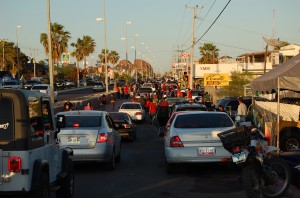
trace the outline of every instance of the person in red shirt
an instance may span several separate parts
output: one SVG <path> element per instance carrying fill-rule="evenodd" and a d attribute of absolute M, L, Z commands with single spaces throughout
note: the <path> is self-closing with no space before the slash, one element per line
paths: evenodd
<path fill-rule="evenodd" d="M 152 120 L 155 115 L 157 110 L 157 106 L 155 102 L 151 101 L 149 105 L 149 113 L 151 120 L 151 122 L 152 124 Z"/>
<path fill-rule="evenodd" d="M 165 99 L 165 97 L 163 97 L 161 103 L 160 101 L 160 106 L 163 107 L 168 107 L 169 105 L 169 104 Z"/>
<path fill-rule="evenodd" d="M 124 95 L 125 99 L 128 99 L 129 95 L 129 90 L 128 86 L 125 86 L 124 89 Z"/>

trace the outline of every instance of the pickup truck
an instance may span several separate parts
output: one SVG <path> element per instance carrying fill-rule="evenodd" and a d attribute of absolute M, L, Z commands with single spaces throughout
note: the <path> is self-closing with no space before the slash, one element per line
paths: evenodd
<path fill-rule="evenodd" d="M 74 185 L 73 163 L 69 156 L 72 155 L 72 150 L 67 148 L 59 147 L 56 137 L 59 132 L 56 128 L 53 109 L 50 98 L 47 94 L 27 90 L 5 89 L 0 89 L 0 107 L 1 111 L 0 116 L 0 198 L 7 195 L 35 197 L 50 197 L 50 190 L 56 191 L 56 197 L 73 197 Z"/>

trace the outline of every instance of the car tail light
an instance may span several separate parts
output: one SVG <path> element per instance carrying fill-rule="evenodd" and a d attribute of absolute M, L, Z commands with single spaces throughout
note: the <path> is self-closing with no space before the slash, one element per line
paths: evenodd
<path fill-rule="evenodd" d="M 79 127 L 80 126 L 79 123 L 75 123 L 74 122 L 73 127 Z"/>
<path fill-rule="evenodd" d="M 123 124 L 124 128 L 130 128 L 130 125 L 128 124 Z"/>
<path fill-rule="evenodd" d="M 106 133 L 99 133 L 97 139 L 97 141 L 95 142 L 99 143 L 103 143 L 107 142 L 107 137 Z"/>
<path fill-rule="evenodd" d="M 11 172 L 19 172 L 21 170 L 22 162 L 20 157 L 16 156 L 12 156 L 8 158 L 8 170 Z"/>
<path fill-rule="evenodd" d="M 142 113 L 141 112 L 137 112 L 136 115 L 142 115 Z"/>
<path fill-rule="evenodd" d="M 181 140 L 179 136 L 173 136 L 170 140 L 170 146 L 173 147 L 184 147 L 183 142 L 182 144 Z"/>
<path fill-rule="evenodd" d="M 232 148 L 234 154 L 235 153 L 240 153 L 241 151 L 240 147 L 237 146 Z"/>

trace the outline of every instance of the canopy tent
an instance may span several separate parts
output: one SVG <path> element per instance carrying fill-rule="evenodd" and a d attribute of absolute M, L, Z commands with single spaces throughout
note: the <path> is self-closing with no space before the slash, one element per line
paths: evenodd
<path fill-rule="evenodd" d="M 263 92 L 269 91 L 271 94 L 271 90 L 289 90 L 297 92 L 300 92 L 300 54 L 297 55 L 286 62 L 280 65 L 261 76 L 252 81 L 251 86 L 252 92 L 255 93 L 256 91 L 260 92 L 265 91 Z"/>

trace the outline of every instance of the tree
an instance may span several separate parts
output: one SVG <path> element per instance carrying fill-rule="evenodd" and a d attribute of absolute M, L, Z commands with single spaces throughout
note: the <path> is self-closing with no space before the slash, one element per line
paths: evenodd
<path fill-rule="evenodd" d="M 86 71 L 86 57 L 93 53 L 95 51 L 95 47 L 96 45 L 94 39 L 93 39 L 89 36 L 85 36 L 84 34 L 82 41 L 84 43 L 82 43 L 84 59 L 84 68 Z"/>
<path fill-rule="evenodd" d="M 113 66 L 113 68 L 115 64 L 119 61 L 120 57 L 118 53 L 119 52 L 113 51 L 112 50 L 109 54 L 109 61 Z"/>
<path fill-rule="evenodd" d="M 214 44 L 210 43 L 203 43 L 205 44 L 201 47 L 199 47 L 200 53 L 202 57 L 200 58 L 199 62 L 202 64 L 211 64 L 218 63 L 219 51 L 219 50 Z"/>
<path fill-rule="evenodd" d="M 71 56 L 75 57 L 76 58 L 77 72 L 77 85 L 79 88 L 79 62 L 83 60 L 84 58 L 84 43 L 82 39 L 78 38 L 76 43 L 71 43 L 71 46 L 75 48 L 75 49 L 72 53 L 71 51 Z"/>
<path fill-rule="evenodd" d="M 98 57 L 100 60 L 100 62 L 104 64 L 105 62 L 105 58 L 104 60 L 105 56 L 105 49 L 102 49 L 101 53 L 98 55 Z M 109 58 L 110 60 L 109 54 L 109 50 L 106 49 L 107 63 L 108 63 Z"/>
<path fill-rule="evenodd" d="M 52 24 L 51 22 L 51 28 L 52 48 L 52 58 L 55 63 L 57 63 L 60 58 L 62 54 L 62 53 L 67 52 L 68 48 L 68 42 L 71 37 L 70 34 L 70 32 L 64 30 L 64 26 L 61 25 L 57 23 Z M 45 50 L 45 51 L 46 56 L 49 52 L 48 37 L 47 33 L 41 33 L 40 38 L 40 43 L 44 46 Z"/>
<path fill-rule="evenodd" d="M 249 72 L 245 72 L 241 73 L 235 71 L 231 73 L 231 80 L 229 84 L 229 86 L 223 87 L 222 87 L 218 93 L 218 97 L 222 98 L 225 97 L 234 97 L 243 96 L 244 94 L 244 85 L 246 85 L 250 83 L 254 78 L 253 74 Z"/>

